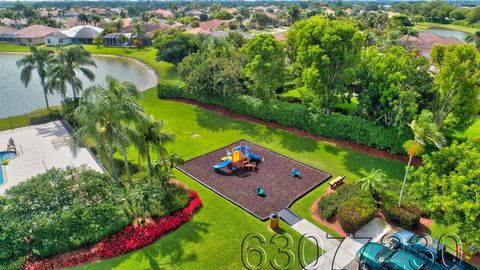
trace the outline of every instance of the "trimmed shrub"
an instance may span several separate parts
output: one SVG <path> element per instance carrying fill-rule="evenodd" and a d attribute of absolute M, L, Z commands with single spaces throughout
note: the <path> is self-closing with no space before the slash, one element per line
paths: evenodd
<path fill-rule="evenodd" d="M 338 208 L 341 202 L 338 198 L 338 194 L 336 193 L 332 193 L 321 197 L 321 199 L 319 200 L 317 205 L 318 209 L 318 213 L 321 218 L 330 221 L 335 217 Z"/>
<path fill-rule="evenodd" d="M 380 126 L 359 117 L 349 115 L 335 114 L 326 115 L 326 114 L 311 111 L 304 104 L 284 102 L 277 100 L 264 101 L 251 96 L 243 95 L 238 95 L 226 97 L 210 96 L 198 96 L 187 91 L 182 81 L 162 81 L 158 86 L 157 91 L 158 98 L 182 98 L 195 100 L 200 102 L 225 108 L 237 113 L 255 117 L 264 120 L 278 123 L 288 127 L 295 127 L 323 137 L 350 141 L 359 144 L 383 150 L 387 150 L 393 153 L 404 153 L 402 143 L 412 137 L 411 132 L 407 131 L 401 132 L 397 129 Z"/>
<path fill-rule="evenodd" d="M 338 188 L 336 192 L 322 196 L 317 205 L 320 218 L 330 221 L 337 215 L 338 209 L 342 204 L 351 199 L 357 197 L 365 198 L 370 196 L 370 194 L 363 192 L 357 187 L 354 185 L 343 185 Z"/>
<path fill-rule="evenodd" d="M 357 196 L 349 200 L 342 204 L 338 210 L 337 218 L 343 230 L 348 233 L 353 233 L 359 229 L 371 220 L 374 216 L 376 208 L 375 203 L 372 197 L 363 197 Z"/>
<path fill-rule="evenodd" d="M 395 201 L 391 200 L 386 201 L 382 202 L 382 208 L 383 212 L 388 219 L 393 223 L 404 228 L 409 229 L 415 228 L 419 223 L 421 216 L 421 210 L 416 206 L 410 203 L 406 203 L 399 207 Z"/>

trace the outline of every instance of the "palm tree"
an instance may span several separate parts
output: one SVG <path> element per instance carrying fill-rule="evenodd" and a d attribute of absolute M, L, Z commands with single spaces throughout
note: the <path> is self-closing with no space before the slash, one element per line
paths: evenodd
<path fill-rule="evenodd" d="M 90 21 L 90 17 L 86 14 L 84 13 L 82 13 L 78 15 L 77 20 L 79 23 L 83 23 L 85 25 Z"/>
<path fill-rule="evenodd" d="M 67 83 L 72 89 L 75 100 L 79 92 L 83 90 L 83 85 L 81 80 L 77 76 L 77 72 L 81 72 L 85 77 L 91 81 L 94 81 L 96 75 L 87 67 L 96 67 L 95 63 L 91 58 L 91 54 L 81 46 L 73 46 L 64 49 L 62 48 L 56 57 L 52 58 L 47 71 L 49 89 L 50 88 L 57 91 L 65 98 L 67 90 Z"/>
<path fill-rule="evenodd" d="M 106 79 L 108 87 L 94 86 L 87 88 L 81 98 L 76 113 L 76 117 L 80 127 L 76 133 L 76 137 L 82 138 L 94 143 L 100 153 L 109 160 L 112 175 L 117 184 L 121 186 L 114 158 L 115 149 L 120 148 L 124 159 L 127 175 L 130 181 L 130 173 L 126 150 L 132 136 L 135 132 L 132 127 L 132 124 L 144 121 L 145 116 L 142 107 L 138 104 L 134 98 L 138 97 L 139 93 L 136 87 L 130 82 L 120 82 L 108 74 Z"/>
<path fill-rule="evenodd" d="M 466 41 L 472 43 L 474 43 L 479 51 L 480 49 L 480 31 L 477 31 L 471 34 L 472 35 L 467 36 Z"/>
<path fill-rule="evenodd" d="M 168 153 L 164 146 L 167 142 L 173 142 L 175 137 L 173 133 L 164 130 L 164 121 L 157 121 L 151 116 L 147 118 L 137 126 L 138 132 L 138 136 L 135 137 L 134 144 L 138 149 L 139 155 L 145 157 L 147 161 L 149 171 L 151 176 L 155 174 L 152 166 L 151 155 L 151 151 L 155 152 L 159 155 L 159 159 L 164 159 L 167 157 Z"/>
<path fill-rule="evenodd" d="M 35 46 L 29 46 L 30 54 L 17 61 L 17 66 L 22 69 L 20 75 L 20 79 L 25 85 L 26 88 L 31 81 L 32 71 L 36 69 L 39 79 L 40 77 L 40 83 L 43 89 L 44 96 L 47 109 L 50 110 L 48 99 L 48 96 L 51 92 L 48 87 L 46 83 L 47 71 L 47 62 L 52 57 L 53 51 L 49 49 L 43 48 L 39 48 Z"/>
<path fill-rule="evenodd" d="M 387 186 L 386 185 L 387 176 L 382 170 L 378 169 L 373 169 L 363 178 L 359 180 L 355 183 L 360 185 L 362 190 L 368 191 L 368 192 L 374 196 L 376 195 L 379 188 Z"/>
<path fill-rule="evenodd" d="M 418 118 L 418 120 L 413 120 L 409 125 L 414 135 L 414 139 L 405 142 L 404 147 L 409 157 L 408 163 L 406 169 L 400 193 L 399 202 L 399 208 L 401 205 L 405 184 L 407 179 L 408 171 L 412 161 L 413 157 L 420 155 L 423 151 L 424 147 L 427 143 L 433 143 L 437 148 L 441 148 L 445 142 L 445 139 L 443 135 L 440 131 L 436 123 L 434 122 L 432 113 L 426 110 L 424 110 Z"/>

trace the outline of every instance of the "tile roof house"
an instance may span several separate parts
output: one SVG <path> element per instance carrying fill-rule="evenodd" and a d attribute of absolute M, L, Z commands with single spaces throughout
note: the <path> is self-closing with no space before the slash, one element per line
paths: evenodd
<path fill-rule="evenodd" d="M 434 45 L 438 44 L 441 45 L 445 45 L 462 44 L 463 42 L 453 37 L 442 37 L 433 33 L 425 31 L 421 31 L 418 33 L 418 37 L 413 36 L 409 36 L 407 42 L 407 36 L 402 37 L 401 40 L 402 42 L 407 43 L 410 48 L 414 48 L 419 50 L 421 55 L 426 56 L 424 57 L 429 57 L 430 52 Z"/>
<path fill-rule="evenodd" d="M 146 12 L 149 13 L 153 13 L 159 15 L 164 18 L 168 18 L 173 16 L 173 13 L 171 11 L 163 9 L 157 9 L 157 10 Z"/>
<path fill-rule="evenodd" d="M 30 26 L 20 30 L 15 33 L 16 37 L 19 39 L 21 44 L 26 45 L 33 45 L 42 44 L 45 42 L 45 38 L 48 34 L 59 31 L 59 29 L 50 27 L 43 25 L 32 25 Z"/>
<path fill-rule="evenodd" d="M 97 37 L 103 32 L 102 28 L 90 26 L 76 26 L 66 30 L 61 31 L 48 34 L 45 38 L 46 45 L 51 46 L 65 45 L 73 43 L 84 44 L 93 44 L 93 40 Z"/>
<path fill-rule="evenodd" d="M 194 9 L 187 11 L 185 14 L 189 16 L 198 17 L 203 14 L 201 11 Z"/>
<path fill-rule="evenodd" d="M 16 36 L 15 33 L 15 32 L 19 31 L 16 28 L 8 26 L 0 26 L 0 43 L 18 43 L 19 41 Z"/>
<path fill-rule="evenodd" d="M 185 31 L 191 34 L 197 35 L 198 34 L 205 34 L 207 35 L 211 33 L 212 32 L 205 29 L 201 28 L 190 28 Z"/>
<path fill-rule="evenodd" d="M 200 28 L 210 31 L 213 31 L 223 26 L 225 26 L 228 24 L 229 20 L 224 20 L 214 19 L 212 20 L 207 21 L 203 22 L 200 22 L 199 27 Z"/>

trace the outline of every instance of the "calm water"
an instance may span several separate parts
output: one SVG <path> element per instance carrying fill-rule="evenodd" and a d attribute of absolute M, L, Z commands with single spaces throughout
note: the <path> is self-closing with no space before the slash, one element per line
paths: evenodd
<path fill-rule="evenodd" d="M 430 32 L 439 36 L 446 37 L 453 37 L 461 41 L 465 42 L 465 40 L 468 35 L 468 33 L 462 31 L 446 29 L 442 28 L 428 28 L 430 29 L 421 30 L 423 31 Z"/>
<path fill-rule="evenodd" d="M 45 107 L 45 103 L 42 89 L 35 71 L 32 74 L 32 80 L 27 88 L 20 82 L 20 70 L 16 66 L 16 62 L 24 56 L 13 54 L 0 54 L 0 118 L 28 113 L 36 109 Z M 156 84 L 156 78 L 154 73 L 138 63 L 127 59 L 99 56 L 93 56 L 98 68 L 91 68 L 96 75 L 96 79 L 93 83 L 89 81 L 82 76 L 78 76 L 82 79 L 85 88 L 93 84 L 105 84 L 105 78 L 107 74 L 111 74 L 120 81 L 127 80 L 136 84 L 140 91 L 152 87 Z M 50 105 L 59 105 L 61 100 L 61 96 L 57 95 L 49 95 L 49 99 Z M 71 92 L 66 96 L 72 96 Z"/>

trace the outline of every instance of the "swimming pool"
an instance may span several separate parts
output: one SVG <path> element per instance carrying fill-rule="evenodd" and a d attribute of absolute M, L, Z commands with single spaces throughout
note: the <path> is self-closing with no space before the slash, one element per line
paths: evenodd
<path fill-rule="evenodd" d="M 12 151 L 0 151 L 0 162 L 3 162 L 3 160 L 9 160 L 15 157 L 16 153 Z M 0 185 L 3 184 L 4 181 L 3 174 L 2 170 L 0 168 Z"/>

